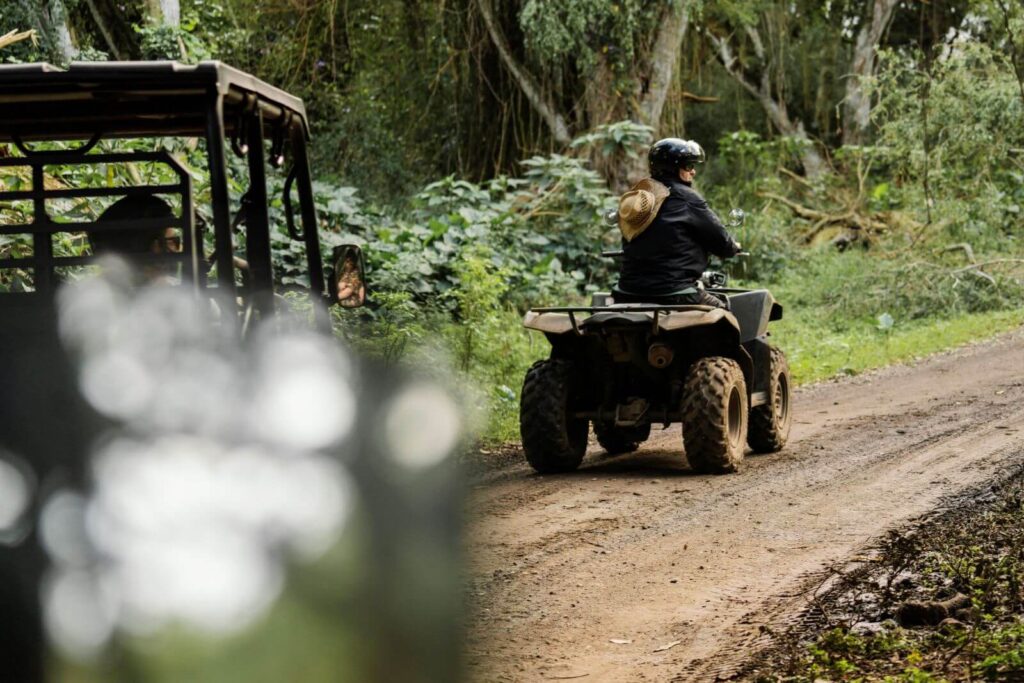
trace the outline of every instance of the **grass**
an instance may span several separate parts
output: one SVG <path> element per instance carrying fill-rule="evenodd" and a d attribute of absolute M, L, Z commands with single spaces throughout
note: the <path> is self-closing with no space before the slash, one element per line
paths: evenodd
<path fill-rule="evenodd" d="M 810 383 L 839 375 L 857 374 L 871 369 L 914 360 L 975 341 L 986 339 L 1024 324 L 1024 308 L 1018 309 L 959 315 L 951 318 L 928 318 L 894 324 L 888 331 L 880 329 L 876 321 L 847 321 L 845 328 L 837 330 L 821 308 L 787 313 L 786 318 L 772 326 L 772 341 L 786 352 L 796 384 Z"/>

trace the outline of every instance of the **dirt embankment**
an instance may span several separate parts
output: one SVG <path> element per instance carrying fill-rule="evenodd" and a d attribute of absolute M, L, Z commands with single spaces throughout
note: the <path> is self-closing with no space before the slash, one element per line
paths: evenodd
<path fill-rule="evenodd" d="M 778 626 L 800 610 L 827 567 L 852 559 L 872 538 L 933 508 L 941 498 L 984 481 L 997 469 L 1021 460 L 1024 444 L 1024 331 L 988 343 L 851 379 L 804 388 L 795 397 L 795 423 L 789 446 L 776 455 L 749 457 L 741 473 L 727 476 L 694 475 L 684 463 L 678 426 L 654 434 L 638 453 L 607 459 L 595 445 L 579 472 L 539 478 L 523 465 L 506 463 L 480 479 L 469 502 L 470 595 L 473 602 L 468 653 L 470 679 L 484 681 L 586 680 L 591 681 L 700 681 L 730 677 L 757 644 L 762 624 Z"/>

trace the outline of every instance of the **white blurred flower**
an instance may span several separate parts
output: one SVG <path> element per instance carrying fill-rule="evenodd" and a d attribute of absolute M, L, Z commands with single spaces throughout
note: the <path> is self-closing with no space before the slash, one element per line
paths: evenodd
<path fill-rule="evenodd" d="M 400 464 L 413 469 L 425 468 L 439 463 L 451 454 L 461 433 L 462 423 L 458 407 L 448 393 L 436 385 L 417 382 L 405 388 L 389 403 L 384 421 L 385 437 L 389 451 Z"/>

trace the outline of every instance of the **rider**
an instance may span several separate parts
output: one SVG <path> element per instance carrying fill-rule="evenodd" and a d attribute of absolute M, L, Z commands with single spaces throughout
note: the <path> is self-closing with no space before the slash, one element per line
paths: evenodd
<path fill-rule="evenodd" d="M 702 197 L 692 187 L 697 165 L 705 161 L 705 153 L 699 144 L 690 140 L 666 137 L 651 146 L 648 157 L 651 177 L 642 180 L 620 199 L 619 223 L 623 236 L 623 259 L 619 282 L 614 294 L 615 301 L 620 303 L 697 304 L 729 308 L 724 300 L 708 293 L 697 283 L 708 265 L 708 253 L 727 259 L 739 253 L 740 247 Z"/>
<path fill-rule="evenodd" d="M 142 263 L 132 263 L 138 268 L 141 282 L 171 284 L 178 265 L 172 260 L 146 260 L 145 257 L 169 254 L 180 254 L 182 250 L 182 241 L 177 229 L 169 227 L 140 228 L 130 224 L 126 227 L 90 231 L 88 237 L 94 256 L 115 255 L 131 260 L 142 260 Z M 121 222 L 147 220 L 152 222 L 165 221 L 170 225 L 175 221 L 174 212 L 166 201 L 153 195 L 126 196 L 111 205 L 99 216 L 98 223 L 113 221 Z"/>

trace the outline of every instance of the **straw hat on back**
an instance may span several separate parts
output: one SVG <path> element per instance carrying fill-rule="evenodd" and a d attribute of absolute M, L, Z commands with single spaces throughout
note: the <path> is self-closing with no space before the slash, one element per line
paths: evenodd
<path fill-rule="evenodd" d="M 669 195 L 669 189 L 663 184 L 651 178 L 645 178 L 636 184 L 620 198 L 618 214 L 619 226 L 624 239 L 628 242 L 642 233 L 654 220 L 663 202 Z"/>

